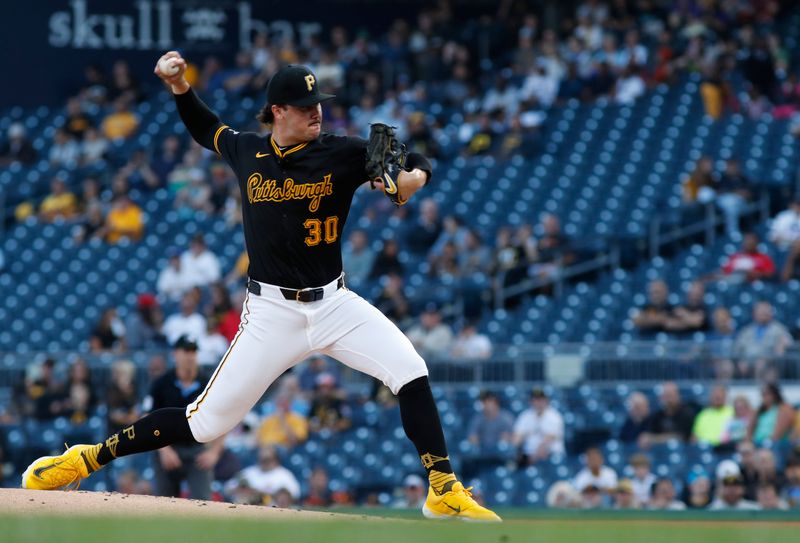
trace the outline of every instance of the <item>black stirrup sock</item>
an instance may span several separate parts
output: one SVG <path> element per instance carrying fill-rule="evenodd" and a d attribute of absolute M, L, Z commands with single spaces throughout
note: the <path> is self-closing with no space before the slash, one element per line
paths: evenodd
<path fill-rule="evenodd" d="M 104 465 L 119 457 L 154 450 L 177 443 L 198 443 L 193 437 L 186 417 L 184 408 L 162 408 L 149 414 L 105 440 L 97 454 L 97 461 L 100 465 Z"/>
<path fill-rule="evenodd" d="M 438 411 L 431 390 L 427 376 L 423 376 L 408 383 L 401 388 L 398 395 L 402 423 L 407 436 L 414 444 L 418 452 L 422 463 L 428 474 L 429 481 L 435 493 L 442 494 L 448 491 L 456 480 L 449 458 Z"/>

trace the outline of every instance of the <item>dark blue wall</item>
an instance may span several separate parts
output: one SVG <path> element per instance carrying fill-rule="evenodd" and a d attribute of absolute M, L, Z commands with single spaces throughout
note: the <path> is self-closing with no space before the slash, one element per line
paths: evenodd
<path fill-rule="evenodd" d="M 280 2 L 271 0 L 113 0 L 28 0 L 3 11 L 3 34 L 7 49 L 0 56 L 0 71 L 6 83 L 0 87 L 0 110 L 17 105 L 26 106 L 61 103 L 65 94 L 79 88 L 85 66 L 93 61 L 108 66 L 116 59 L 127 59 L 136 75 L 145 81 L 152 76 L 152 67 L 160 54 L 169 49 L 179 49 L 192 60 L 199 60 L 206 55 L 215 54 L 227 60 L 246 43 L 253 32 L 265 28 L 273 35 L 281 32 L 329 34 L 327 26 L 342 24 L 353 30 L 366 29 L 374 34 L 382 33 L 398 13 L 413 15 L 420 7 L 430 3 L 421 1 L 385 2 L 362 0 L 285 0 Z"/>

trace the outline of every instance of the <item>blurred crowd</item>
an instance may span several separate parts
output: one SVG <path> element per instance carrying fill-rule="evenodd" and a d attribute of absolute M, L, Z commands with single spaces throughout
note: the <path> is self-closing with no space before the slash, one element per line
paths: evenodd
<path fill-rule="evenodd" d="M 466 482 L 502 467 L 506 477 L 514 478 L 531 469 L 576 465 L 567 458 L 580 458 L 583 468 L 550 483 L 543 500 L 549 507 L 741 510 L 800 508 L 800 410 L 787 400 L 778 384 L 763 384 L 758 391 L 751 387 L 733 388 L 719 382 L 708 389 L 708 396 L 699 404 L 685 398 L 676 382 L 665 382 L 656 387 L 658 396 L 634 389 L 626 399 L 624 423 L 605 428 L 602 436 L 566 438 L 565 403 L 543 388 L 532 388 L 527 403 L 512 402 L 493 390 L 485 390 L 464 417 L 463 443 L 450 444 L 460 449 L 461 471 Z M 343 368 L 325 357 L 313 356 L 282 377 L 260 405 L 223 439 L 205 445 L 161 450 L 151 454 L 152 477 L 139 470 L 117 469 L 108 484 L 125 492 L 233 500 L 237 503 L 318 506 L 324 507 L 359 504 L 419 508 L 428 488 L 417 472 L 408 473 L 393 495 L 384 489 L 356 487 L 338 472 L 329 473 L 323 464 L 306 458 L 306 441 L 352 440 L 360 416 L 353 412 L 377 412 L 379 426 L 395 424 L 397 401 L 387 388 L 376 385 L 366 397 L 343 388 Z M 2 422 L 67 420 L 78 434 L 91 417 L 103 414 L 108 432 L 114 432 L 178 394 L 198 393 L 211 373 L 198 363 L 198 345 L 182 335 L 169 358 L 154 354 L 144 375 L 129 361 L 121 359 L 111 365 L 106 379 L 89 371 L 85 361 L 77 357 L 67 366 L 50 358 L 30 367 L 25 382 L 16 391 L 10 407 L 0 414 Z M 296 462 L 287 463 L 299 451 L 308 481 L 298 481 Z M 614 455 L 613 467 L 606 462 L 606 455 Z M 474 492 L 482 499 L 483 488 L 479 485 Z"/>
<path fill-rule="evenodd" d="M 307 63 L 316 74 L 322 91 L 339 96 L 324 112 L 329 132 L 365 136 L 370 121 L 395 125 L 410 148 L 442 161 L 461 156 L 532 156 L 542 145 L 539 133 L 551 110 L 573 100 L 631 105 L 653 85 L 672 84 L 688 73 L 701 73 L 700 91 L 706 114 L 714 119 L 735 111 L 751 116 L 793 117 L 800 108 L 800 85 L 775 25 L 790 1 L 733 1 L 585 0 L 554 27 L 543 24 L 527 2 L 498 1 L 496 13 L 463 21 L 447 1 L 422 10 L 412 20 L 398 19 L 380 36 L 336 27 L 304 43 L 259 33 L 228 67 L 215 57 L 193 58 L 187 77 L 206 98 L 221 91 L 232 100 L 249 97 L 260 105 L 269 75 L 282 63 Z M 113 148 L 142 134 L 136 107 L 157 95 L 160 88 L 137 80 L 124 60 L 110 66 L 86 66 L 84 85 L 65 101 L 63 125 L 55 126 L 45 151 L 35 149 L 22 124 L 13 123 L 0 142 L 0 167 L 47 160 L 55 171 L 48 194 L 22 203 L 14 210 L 16 220 L 59 224 L 78 243 L 138 243 L 151 228 L 144 207 L 156 191 L 166 190 L 177 216 L 213 215 L 233 229 L 241 223 L 241 197 L 233 173 L 210 152 L 174 134 L 120 157 Z M 554 215 L 546 214 L 520 226 L 502 226 L 488 241 L 463 217 L 440 210 L 435 201 L 423 198 L 417 206 L 391 210 L 385 201 L 370 208 L 344 243 L 343 262 L 351 286 L 378 280 L 382 288 L 374 303 L 401 326 L 424 356 L 484 361 L 492 356 L 493 342 L 477 328 L 486 285 L 510 286 L 528 278 L 546 283 L 581 256 Z M 3 423 L 30 417 L 40 420 L 64 418 L 79 426 L 104 405 L 109 430 L 121 428 L 152 407 L 154 391 L 171 372 L 188 387 L 201 387 L 236 333 L 248 263 L 245 253 L 227 270 L 199 234 L 184 247 L 167 248 L 168 260 L 151 292 L 139 292 L 135 308 L 106 308 L 87 340 L 91 351 L 116 355 L 107 380 L 89 374 L 85 361 L 73 360 L 63 380 L 53 358 L 32 366 L 11 407 L 0 413 Z M 716 388 L 704 410 L 683 404 L 673 385 L 665 384 L 659 410 L 652 413 L 641 395 L 630 398 L 630 420 L 619 439 L 640 447 L 624 477 L 609 470 L 599 449 L 586 451 L 586 469 L 552 490 L 547 502 L 564 506 L 779 508 L 800 503 L 800 460 L 794 455 L 769 461 L 773 445 L 799 439 L 795 414 L 774 384 L 766 386 L 757 409 L 738 396 L 729 407 L 724 389 Z M 800 245 L 800 201 L 794 201 L 774 219 L 766 241 L 758 238 L 741 219 L 744 207 L 756 198 L 756 182 L 745 177 L 735 159 L 719 164 L 704 156 L 682 184 L 686 205 L 711 205 L 723 215 L 727 234 L 742 245 L 716 273 L 686 284 L 685 301 L 677 302 L 662 280 L 651 283 L 646 304 L 632 309 L 631 318 L 642 337 L 708 335 L 711 363 L 693 375 L 776 381 L 773 361 L 793 345 L 792 328 L 777 321 L 770 302 L 755 303 L 751 323 L 737 330 L 727 307 L 705 305 L 705 283 L 796 280 Z M 351 488 L 330 488 L 326 470 L 316 466 L 304 488 L 280 461 L 311 434 L 344 432 L 352 425 L 338 369 L 322 357 L 307 361 L 279 383 L 264 412 L 251 416 L 227 438 L 227 446 L 200 451 L 197 468 L 224 482 L 224 494 L 240 502 L 325 506 L 356 501 Z M 531 394 L 531 407 L 516 417 L 502 408 L 496 395 L 485 394 L 468 432 L 473 445 L 508 443 L 519 470 L 565 453 L 563 417 L 540 389 Z M 735 449 L 739 463 L 721 463 L 714 473 L 697 472 L 680 484 L 652 475 L 648 451 L 672 440 Z M 429 277 L 459 287 L 466 308 L 464 318 L 452 319 L 440 301 L 420 304 L 408 295 L 406 256 L 424 261 Z M 417 507 L 427 490 L 419 476 L 410 473 L 397 493 L 397 506 Z M 174 369 L 163 355 L 152 356 L 145 383 L 125 356 L 132 351 L 173 349 Z M 370 220 L 385 211 L 401 225 L 396 238 L 371 241 Z M 160 491 L 131 470 L 115 483 L 131 492 Z M 239 465 L 232 446 L 259 450 L 254 465 Z M 167 452 L 154 460 L 168 473 L 186 461 Z M 377 387 L 371 400 L 391 409 L 392 395 Z M 378 504 L 376 495 L 357 497 L 364 504 Z M 254 122 L 238 129 L 266 130 Z M 782 252 L 780 268 L 770 253 Z"/>
<path fill-rule="evenodd" d="M 632 393 L 627 401 L 628 417 L 616 438 L 625 451 L 633 451 L 621 473 L 606 465 L 603 451 L 597 447 L 589 447 L 582 456 L 585 467 L 570 479 L 554 483 L 547 492 L 547 503 L 549 507 L 671 510 L 702 509 L 713 510 L 786 510 L 800 508 L 800 412 L 784 399 L 778 385 L 763 385 L 759 403 L 754 406 L 747 395 L 739 394 L 729 401 L 727 388 L 723 385 L 711 387 L 706 406 L 699 406 L 683 399 L 676 383 L 662 383 L 658 409 L 651 407 L 647 396 L 639 392 Z M 655 475 L 656 465 L 652 458 L 658 448 L 665 466 L 670 463 L 665 453 L 680 451 L 685 444 L 726 456 L 708 471 L 708 465 L 694 465 L 680 452 L 685 477 Z"/>

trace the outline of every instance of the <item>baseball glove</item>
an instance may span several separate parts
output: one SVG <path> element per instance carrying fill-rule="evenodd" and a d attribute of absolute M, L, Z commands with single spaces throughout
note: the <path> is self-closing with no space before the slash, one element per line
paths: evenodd
<path fill-rule="evenodd" d="M 372 187 L 374 188 L 374 183 L 382 183 L 386 194 L 395 205 L 400 206 L 406 202 L 400 198 L 397 183 L 397 177 L 400 171 L 405 169 L 406 165 L 407 152 L 405 146 L 396 139 L 395 128 L 381 123 L 370 124 L 370 134 L 366 150 L 367 157 L 366 164 L 366 171 Z"/>

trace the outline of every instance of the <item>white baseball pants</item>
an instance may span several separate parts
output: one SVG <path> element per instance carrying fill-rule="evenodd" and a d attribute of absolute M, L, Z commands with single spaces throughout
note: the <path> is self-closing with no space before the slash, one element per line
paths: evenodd
<path fill-rule="evenodd" d="M 406 336 L 383 314 L 361 297 L 345 288 L 336 289 L 336 280 L 324 287 L 325 294 L 322 300 L 305 303 L 286 299 L 276 286 L 262 283 L 260 296 L 248 292 L 245 300 L 239 330 L 202 393 L 185 411 L 194 438 L 200 442 L 209 442 L 230 431 L 241 421 L 272 383 L 284 372 L 312 354 L 318 352 L 333 357 L 348 366 L 383 381 L 395 395 L 404 384 L 429 373 L 425 363 Z"/>

